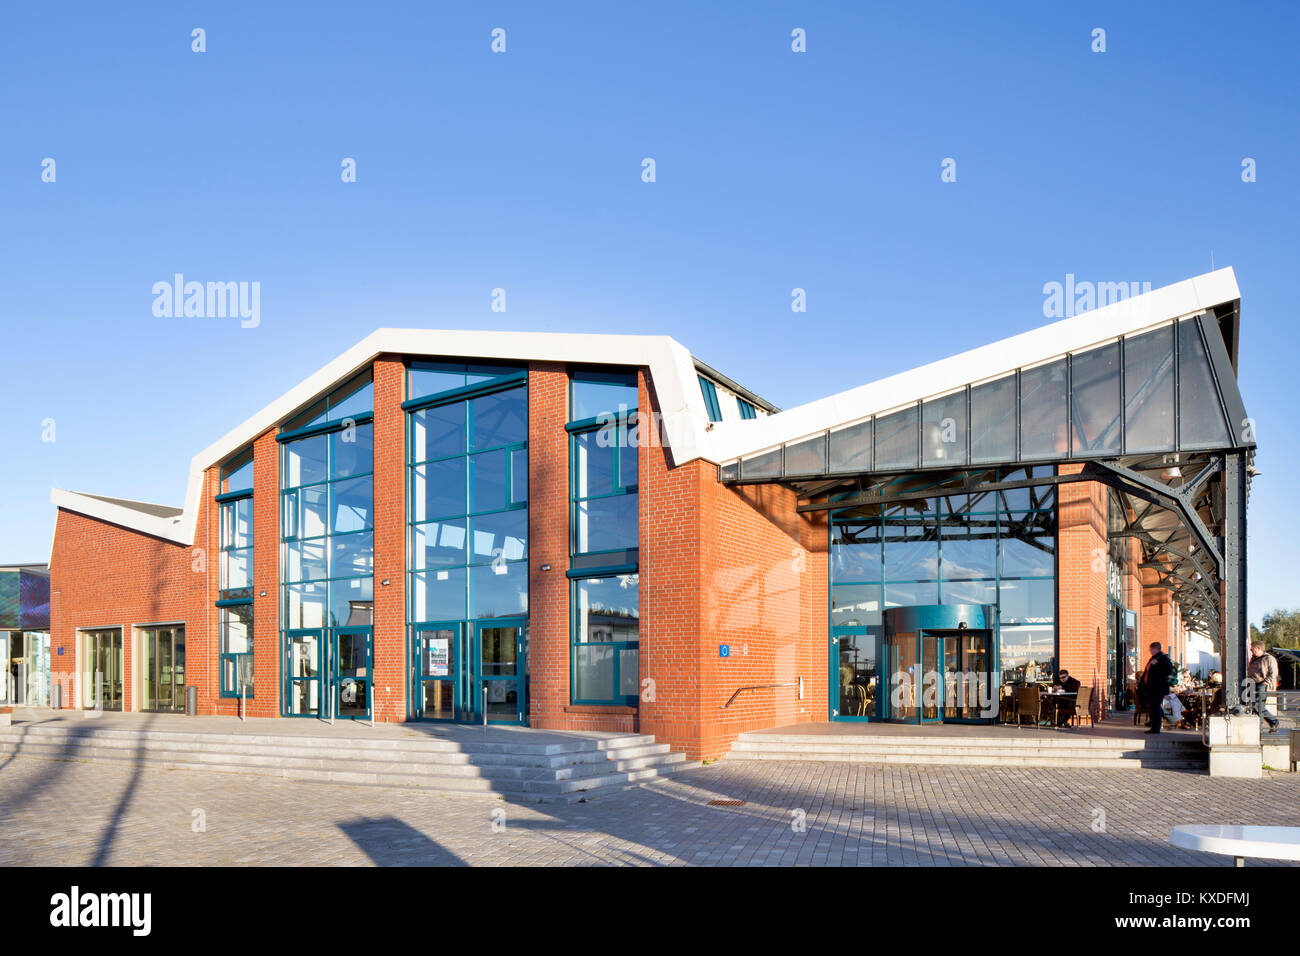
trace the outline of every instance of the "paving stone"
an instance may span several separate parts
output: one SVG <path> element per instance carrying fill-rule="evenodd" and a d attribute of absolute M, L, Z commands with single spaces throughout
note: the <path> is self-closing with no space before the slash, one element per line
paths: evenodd
<path fill-rule="evenodd" d="M 742 865 L 747 866 L 1232 865 L 1232 859 L 1180 850 L 1168 845 L 1168 830 L 1180 823 L 1243 823 L 1295 825 L 1300 796 L 1300 774 L 1269 773 L 1262 780 L 1232 780 L 1164 770 L 1025 769 L 786 762 L 724 762 L 570 805 L 513 802 L 491 794 L 440 794 L 401 789 L 299 782 L 263 777 L 71 762 L 19 756 L 0 761 L 0 865 L 294 864 L 299 865 Z M 746 801 L 743 807 L 709 807 L 714 799 Z M 204 832 L 193 827 L 195 809 L 203 810 Z M 1094 831 L 1095 810 L 1105 811 L 1104 826 Z"/>

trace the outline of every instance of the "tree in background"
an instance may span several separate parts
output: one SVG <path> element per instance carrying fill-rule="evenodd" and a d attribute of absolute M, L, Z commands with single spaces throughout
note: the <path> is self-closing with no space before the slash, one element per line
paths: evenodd
<path fill-rule="evenodd" d="M 1264 616 L 1262 629 L 1251 625 L 1251 640 L 1262 640 L 1267 647 L 1278 647 L 1300 649 L 1300 609 L 1275 609 Z"/>

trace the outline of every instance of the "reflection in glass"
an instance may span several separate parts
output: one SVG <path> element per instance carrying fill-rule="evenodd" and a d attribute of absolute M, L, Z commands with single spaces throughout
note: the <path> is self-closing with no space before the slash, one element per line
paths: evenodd
<path fill-rule="evenodd" d="M 1066 360 L 1063 359 L 1021 371 L 1021 417 L 1020 428 L 1021 458 L 1026 459 L 1065 457 L 1069 452 L 1068 433 L 1068 382 Z"/>
<path fill-rule="evenodd" d="M 1179 372 L 1179 423 L 1181 448 L 1194 449 L 1226 446 L 1232 443 L 1219 400 L 1217 389 L 1206 350 L 1199 330 L 1195 318 L 1178 322 Z"/>
<path fill-rule="evenodd" d="M 1017 421 L 1016 376 L 1010 375 L 999 379 L 972 386 L 970 390 L 971 416 L 971 462 L 977 464 L 1013 460 L 1016 456 L 1016 427 Z"/>
<path fill-rule="evenodd" d="M 1119 344 L 1117 342 L 1071 355 L 1071 413 L 1073 417 L 1073 454 L 1114 453 L 1120 451 L 1120 399 Z"/>
<path fill-rule="evenodd" d="M 922 406 L 921 423 L 923 465 L 928 466 L 965 464 L 966 460 L 967 411 L 966 406 L 966 393 L 964 389 L 945 396 L 924 402 Z"/>
<path fill-rule="evenodd" d="M 1124 342 L 1125 448 L 1128 454 L 1150 451 L 1168 451 L 1174 449 L 1174 327 L 1169 325 L 1140 335 L 1127 337 Z"/>
<path fill-rule="evenodd" d="M 916 467 L 918 446 L 918 408 L 914 405 L 877 418 L 875 425 L 875 469 L 881 470 Z"/>

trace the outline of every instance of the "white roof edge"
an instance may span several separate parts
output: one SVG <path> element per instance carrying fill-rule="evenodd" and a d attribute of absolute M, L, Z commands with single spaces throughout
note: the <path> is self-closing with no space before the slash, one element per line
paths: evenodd
<path fill-rule="evenodd" d="M 718 424 L 711 437 L 716 462 L 727 462 L 863 419 L 885 411 L 948 392 L 969 383 L 994 378 L 1020 368 L 1137 332 L 1156 324 L 1241 298 L 1233 269 L 1228 267 L 1157 289 L 892 376 L 795 407 L 757 421 Z"/>
<path fill-rule="evenodd" d="M 206 469 L 233 454 L 304 405 L 383 354 L 438 356 L 510 361 L 533 361 L 649 367 L 662 415 L 662 428 L 679 463 L 706 456 L 708 415 L 698 386 L 693 358 L 685 347 L 668 336 L 565 333 L 498 332 L 379 328 L 193 457 L 181 516 L 162 520 L 71 492 L 53 489 L 50 500 L 57 506 L 185 544 L 193 543 Z"/>
<path fill-rule="evenodd" d="M 1230 267 L 1198 276 L 899 374 L 752 421 L 710 423 L 697 380 L 695 360 L 686 348 L 669 336 L 379 328 L 192 458 L 181 516 L 156 517 L 78 493 L 52 488 L 51 504 L 185 545 L 193 543 L 206 469 L 234 453 L 295 411 L 383 354 L 638 366 L 649 368 L 662 415 L 659 430 L 678 465 L 697 459 L 723 463 L 979 380 L 1184 315 L 1240 298 L 1234 273 Z"/>
<path fill-rule="evenodd" d="M 93 496 L 56 488 L 51 488 L 50 503 L 59 508 L 136 530 L 183 545 L 191 543 L 193 534 L 186 536 L 183 530 L 184 514 L 166 517 L 151 515 Z"/>

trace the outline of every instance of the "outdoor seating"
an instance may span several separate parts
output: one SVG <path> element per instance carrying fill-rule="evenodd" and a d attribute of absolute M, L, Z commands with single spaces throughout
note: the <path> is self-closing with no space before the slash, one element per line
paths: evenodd
<path fill-rule="evenodd" d="M 1077 695 L 1074 714 L 1070 717 L 1073 724 L 1078 727 L 1082 720 L 1087 719 L 1090 725 L 1095 727 L 1090 709 L 1092 688 L 1088 686 L 1080 686 Z"/>
<path fill-rule="evenodd" d="M 1022 725 L 1023 717 L 1028 716 L 1032 718 L 1035 726 L 1041 726 L 1041 717 L 1042 695 L 1039 686 L 1018 686 L 1014 688 L 1014 709 L 1017 726 Z"/>

